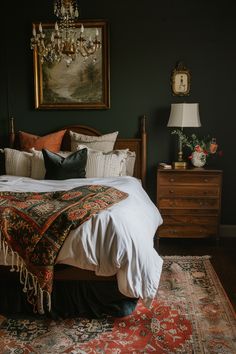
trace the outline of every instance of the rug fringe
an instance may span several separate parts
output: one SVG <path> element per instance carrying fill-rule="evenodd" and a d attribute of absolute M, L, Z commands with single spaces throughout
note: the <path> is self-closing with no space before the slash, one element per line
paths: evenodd
<path fill-rule="evenodd" d="M 162 256 L 161 254 L 161 258 L 164 260 L 172 259 L 173 260 L 192 260 L 209 259 L 213 257 L 210 255 L 196 256 L 186 255 L 188 256 L 176 255 L 170 255 Z"/>

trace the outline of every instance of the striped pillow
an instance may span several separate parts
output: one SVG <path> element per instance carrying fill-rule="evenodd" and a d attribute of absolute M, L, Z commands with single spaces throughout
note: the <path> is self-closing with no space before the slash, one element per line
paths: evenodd
<path fill-rule="evenodd" d="M 19 176 L 26 177 L 30 177 L 31 173 L 31 159 L 32 153 L 25 152 L 13 149 L 7 148 L 4 149 L 5 157 L 5 162 L 6 174 L 9 175 Z"/>
<path fill-rule="evenodd" d="M 136 153 L 133 151 L 128 151 L 127 153 L 127 157 L 126 162 L 123 167 L 122 174 L 122 176 L 133 176 L 134 174 L 134 169 L 136 158 Z"/>
<path fill-rule="evenodd" d="M 128 149 L 122 150 L 115 150 L 108 152 L 104 152 L 88 148 L 88 152 L 86 168 L 86 177 L 89 178 L 117 177 L 122 175 L 124 168 L 126 162 Z M 86 147 L 85 145 L 79 145 L 78 150 L 82 149 Z"/>

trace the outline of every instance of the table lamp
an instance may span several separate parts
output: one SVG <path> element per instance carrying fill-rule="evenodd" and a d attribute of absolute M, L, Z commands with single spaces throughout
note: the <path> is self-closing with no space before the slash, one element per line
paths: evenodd
<path fill-rule="evenodd" d="M 181 128 L 182 131 L 184 127 L 199 127 L 201 126 L 199 113 L 199 104 L 197 103 L 173 103 L 175 104 L 171 104 L 171 110 L 169 120 L 167 126 L 170 127 L 176 127 Z M 179 137 L 179 145 L 178 160 L 177 162 L 173 162 L 173 167 L 176 168 L 185 168 L 187 167 L 187 163 L 183 159 L 182 144 L 182 140 L 180 136 Z"/>

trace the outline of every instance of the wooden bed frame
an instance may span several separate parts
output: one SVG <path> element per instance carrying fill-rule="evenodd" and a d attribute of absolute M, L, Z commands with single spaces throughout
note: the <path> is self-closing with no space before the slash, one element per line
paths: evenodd
<path fill-rule="evenodd" d="M 136 155 L 136 160 L 134 170 L 134 176 L 141 179 L 143 187 L 145 188 L 146 178 L 146 161 L 147 146 L 146 123 L 146 117 L 142 116 L 140 123 L 140 137 L 136 138 L 124 139 L 120 138 L 116 141 L 114 149 L 128 149 L 131 151 L 135 151 Z M 67 265 L 55 265 L 54 279 L 61 281 L 86 280 L 109 281 L 116 281 L 116 276 L 108 277 L 96 276 L 94 272 Z M 70 151 L 70 138 L 69 131 L 70 131 L 93 136 L 99 136 L 103 134 L 97 130 L 88 126 L 78 125 L 70 125 L 57 130 L 67 129 L 63 139 L 61 150 L 66 151 Z M 9 144 L 11 148 L 19 148 L 19 143 L 17 133 L 15 132 L 14 121 L 12 117 L 10 121 L 9 138 Z M 9 277 L 16 274 L 9 272 L 9 266 L 0 266 L 0 276 Z"/>

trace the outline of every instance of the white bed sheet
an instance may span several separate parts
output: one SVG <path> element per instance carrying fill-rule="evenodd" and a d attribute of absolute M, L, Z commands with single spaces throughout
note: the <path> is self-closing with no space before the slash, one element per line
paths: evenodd
<path fill-rule="evenodd" d="M 89 270 L 93 270 L 98 275 L 107 276 L 116 275 L 120 292 L 126 296 L 131 297 L 141 297 L 147 306 L 153 298 L 155 298 L 160 279 L 163 261 L 156 251 L 153 246 L 153 237 L 158 227 L 162 222 L 161 215 L 142 187 L 140 181 L 134 177 L 73 179 L 60 181 L 44 180 L 35 180 L 30 178 L 9 176 L 0 176 L 0 191 L 31 192 L 40 192 L 62 190 L 67 190 L 81 185 L 96 184 L 111 186 L 128 193 L 128 198 L 93 216 L 78 228 L 70 232 L 59 253 L 56 263 L 62 263 Z"/>

